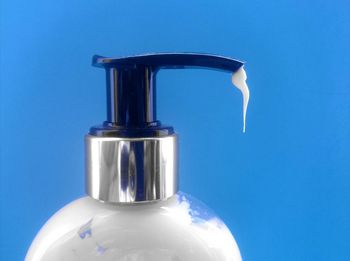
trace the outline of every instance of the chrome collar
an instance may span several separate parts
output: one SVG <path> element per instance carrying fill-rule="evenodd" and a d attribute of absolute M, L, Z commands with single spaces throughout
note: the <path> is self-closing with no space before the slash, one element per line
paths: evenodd
<path fill-rule="evenodd" d="M 86 191 L 89 196 L 95 199 L 107 202 L 120 203 L 126 203 L 150 201 L 167 199 L 176 193 L 178 189 L 178 174 L 177 137 L 174 135 L 158 138 L 132 138 L 100 137 L 89 135 L 85 136 L 86 152 Z"/>

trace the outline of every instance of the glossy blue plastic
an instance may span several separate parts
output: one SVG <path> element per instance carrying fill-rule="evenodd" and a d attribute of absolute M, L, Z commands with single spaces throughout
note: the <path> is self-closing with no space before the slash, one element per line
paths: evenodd
<path fill-rule="evenodd" d="M 90 134 L 98 136 L 141 137 L 158 137 L 171 134 L 173 133 L 173 128 L 169 126 L 164 126 L 156 117 L 156 74 L 161 69 L 175 69 L 194 68 L 198 67 L 203 68 L 220 70 L 232 73 L 238 70 L 244 63 L 230 58 L 220 56 L 194 53 L 159 53 L 117 58 L 108 58 L 95 55 L 93 58 L 93 66 L 105 68 L 106 72 L 107 98 L 107 120 L 103 125 L 90 128 Z"/>

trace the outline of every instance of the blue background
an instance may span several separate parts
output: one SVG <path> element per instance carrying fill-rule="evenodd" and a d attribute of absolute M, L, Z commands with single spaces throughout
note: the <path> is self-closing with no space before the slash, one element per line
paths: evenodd
<path fill-rule="evenodd" d="M 251 93 L 246 135 L 241 133 L 241 93 L 230 84 L 230 75 L 213 71 L 191 70 L 162 71 L 159 75 L 158 88 L 158 116 L 163 122 L 172 124 L 180 135 L 181 189 L 194 195 L 210 205 L 225 221 L 235 236 L 244 259 L 248 261 L 289 260 L 350 260 L 350 36 L 350 1 L 330 1 L 160 1 L 45 1 L 3 0 L 1 4 L 1 233 L 0 260 L 23 260 L 25 253 L 36 233 L 48 218 L 61 207 L 84 194 L 83 137 L 90 126 L 102 122 L 105 118 L 104 71 L 90 66 L 92 54 L 116 56 L 159 51 L 192 51 L 220 54 L 247 61 L 246 67 Z"/>

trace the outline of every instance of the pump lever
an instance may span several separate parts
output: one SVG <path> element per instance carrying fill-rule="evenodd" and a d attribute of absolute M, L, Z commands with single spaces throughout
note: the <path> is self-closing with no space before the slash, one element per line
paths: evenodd
<path fill-rule="evenodd" d="M 92 64 L 97 67 L 102 67 L 106 68 L 110 67 L 119 68 L 124 68 L 126 67 L 131 68 L 139 66 L 151 67 L 153 70 L 164 69 L 180 69 L 190 67 L 197 67 L 227 71 L 232 73 L 238 70 L 244 63 L 234 59 L 222 56 L 197 53 L 152 53 L 148 54 L 116 58 L 109 58 L 97 55 L 94 56 Z"/>

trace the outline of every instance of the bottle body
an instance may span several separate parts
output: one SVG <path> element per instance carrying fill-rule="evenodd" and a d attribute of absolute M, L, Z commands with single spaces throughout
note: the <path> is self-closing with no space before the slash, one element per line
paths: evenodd
<path fill-rule="evenodd" d="M 76 261 L 80 260 L 89 261 L 101 260 L 102 261 L 192 261 L 196 260 L 207 261 L 241 261 L 239 250 L 233 237 L 223 222 L 208 208 L 204 204 L 185 193 L 179 192 L 167 200 L 150 202 L 127 204 L 118 204 L 104 203 L 88 197 L 84 197 L 73 202 L 56 213 L 45 225 L 38 234 L 31 246 L 26 257 L 25 261 Z"/>

